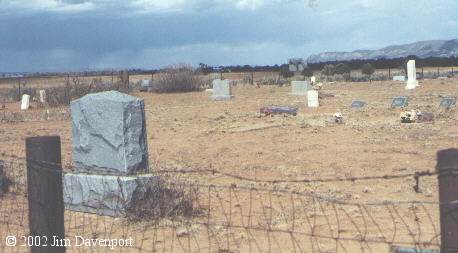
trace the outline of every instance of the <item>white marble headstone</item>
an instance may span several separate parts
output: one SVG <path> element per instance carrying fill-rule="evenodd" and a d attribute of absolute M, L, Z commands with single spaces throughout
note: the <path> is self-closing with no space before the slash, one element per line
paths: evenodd
<path fill-rule="evenodd" d="M 231 85 L 230 84 L 229 80 L 214 79 L 212 83 L 213 87 L 213 94 L 211 97 L 212 100 L 220 101 L 225 100 L 229 100 L 233 98 Z"/>
<path fill-rule="evenodd" d="M 24 94 L 22 97 L 21 102 L 21 110 L 27 110 L 29 108 L 30 104 L 30 96 L 28 94 Z"/>
<path fill-rule="evenodd" d="M 314 90 L 309 90 L 307 93 L 307 103 L 308 107 L 319 107 L 319 104 L 318 91 Z"/>
<path fill-rule="evenodd" d="M 317 77 L 313 76 L 311 78 L 311 83 L 314 84 L 316 82 L 316 78 Z"/>
<path fill-rule="evenodd" d="M 292 93 L 290 94 L 295 95 L 307 95 L 307 93 L 311 88 L 308 81 L 292 81 L 291 83 Z"/>
<path fill-rule="evenodd" d="M 45 103 L 46 101 L 46 91 L 44 90 L 39 90 L 39 102 L 41 103 Z"/>
<path fill-rule="evenodd" d="M 415 60 L 409 60 L 407 64 L 407 69 L 408 79 L 406 84 L 405 89 L 409 90 L 410 89 L 414 89 L 418 86 L 418 82 L 416 79 L 416 73 Z"/>

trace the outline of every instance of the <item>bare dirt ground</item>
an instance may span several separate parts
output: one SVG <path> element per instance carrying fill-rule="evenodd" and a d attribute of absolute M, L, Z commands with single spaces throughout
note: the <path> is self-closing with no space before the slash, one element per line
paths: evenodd
<path fill-rule="evenodd" d="M 181 231 L 182 223 L 156 232 L 147 230 L 148 224 L 130 225 L 117 234 L 132 233 L 141 238 L 156 241 L 155 248 L 161 252 L 183 251 L 200 252 L 297 252 L 305 251 L 334 252 L 344 249 L 348 252 L 357 252 L 370 249 L 374 252 L 387 252 L 390 242 L 412 245 L 418 242 L 431 242 L 431 247 L 437 246 L 439 222 L 437 205 L 370 205 L 390 201 L 411 201 L 438 202 L 437 179 L 433 177 L 421 178 L 419 194 L 414 191 L 415 181 L 411 178 L 389 180 L 301 183 L 271 183 L 266 181 L 375 176 L 410 173 L 435 169 L 437 151 L 458 146 L 457 110 L 453 109 L 445 111 L 438 108 L 442 96 L 457 96 L 458 79 L 424 80 L 415 91 L 404 91 L 404 83 L 388 82 L 326 84 L 320 92 L 320 108 L 306 108 L 305 97 L 289 95 L 290 87 L 264 86 L 260 88 L 249 86 L 238 86 L 233 89 L 235 99 L 225 102 L 209 101 L 210 93 L 202 92 L 171 94 L 137 93 L 132 95 L 144 98 L 147 111 L 147 125 L 150 162 L 152 172 L 159 170 L 177 170 L 190 171 L 212 169 L 222 173 L 164 173 L 163 176 L 172 180 L 194 184 L 222 186 L 221 190 L 209 190 L 205 187 L 199 187 L 199 195 L 204 206 L 212 212 L 212 221 L 220 221 L 216 227 L 203 229 L 197 225 L 208 217 L 196 218 L 189 231 Z M 1 154 L 24 156 L 25 137 L 43 135 L 61 135 L 63 161 L 67 165 L 71 160 L 71 124 L 70 120 L 10 123 L 0 123 Z M 399 115 L 402 110 L 390 108 L 391 98 L 400 95 L 409 96 L 409 108 L 435 113 L 434 123 L 401 124 Z M 265 105 L 289 105 L 299 107 L 298 116 L 258 117 L 257 112 Z M 113 219 L 73 214 L 74 232 L 86 222 L 107 219 L 114 223 Z M 245 229 L 246 223 L 251 221 L 262 227 L 271 226 L 271 232 Z M 350 109 L 352 99 L 364 99 L 368 104 L 364 109 Z M 272 196 L 272 192 L 254 192 L 247 188 L 285 190 L 289 193 Z M 340 111 L 344 117 L 343 125 L 331 122 L 332 114 Z M 293 227 L 301 233 L 276 233 L 275 228 L 289 231 Z M 318 230 L 331 238 L 312 239 Z M 309 217 L 315 217 L 316 225 L 309 224 Z M 373 239 L 356 240 L 364 234 Z M 100 228 L 86 228 L 85 232 Z M 228 231 L 228 221 L 232 230 Z M 293 211 L 305 207 L 302 211 Z"/>

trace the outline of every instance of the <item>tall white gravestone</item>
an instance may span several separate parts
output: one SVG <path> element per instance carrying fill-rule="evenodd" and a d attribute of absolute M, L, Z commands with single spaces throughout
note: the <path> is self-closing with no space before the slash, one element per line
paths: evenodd
<path fill-rule="evenodd" d="M 307 92 L 311 89 L 310 85 L 308 81 L 292 81 L 291 84 L 291 94 L 294 95 L 307 95 Z"/>
<path fill-rule="evenodd" d="M 229 80 L 214 79 L 212 83 L 213 89 L 212 88 L 213 94 L 211 97 L 212 100 L 219 101 L 229 100 L 233 98 L 232 92 L 232 88 L 230 84 Z"/>
<path fill-rule="evenodd" d="M 74 173 L 67 173 L 64 177 L 64 201 L 68 209 L 76 211 L 95 213 L 103 215 L 114 215 L 125 214 L 133 198 L 133 194 L 141 194 L 145 192 L 145 187 L 153 182 L 158 182 L 157 178 L 149 174 L 138 175 L 148 171 L 148 155 L 144 101 L 135 97 L 115 91 L 109 91 L 87 95 L 71 103 L 73 153 Z"/>
<path fill-rule="evenodd" d="M 407 69 L 408 79 L 405 88 L 407 90 L 411 89 L 415 89 L 418 85 L 418 81 L 416 79 L 416 73 L 415 60 L 409 60 L 407 64 Z"/>
<path fill-rule="evenodd" d="M 22 97 L 21 102 L 21 110 L 27 110 L 29 108 L 30 104 L 30 95 L 26 94 L 25 93 Z"/>
<path fill-rule="evenodd" d="M 44 90 L 39 90 L 39 102 L 43 104 L 46 103 L 46 91 Z"/>
<path fill-rule="evenodd" d="M 311 90 L 307 92 L 307 103 L 308 107 L 319 107 L 319 102 L 318 91 L 314 90 Z"/>

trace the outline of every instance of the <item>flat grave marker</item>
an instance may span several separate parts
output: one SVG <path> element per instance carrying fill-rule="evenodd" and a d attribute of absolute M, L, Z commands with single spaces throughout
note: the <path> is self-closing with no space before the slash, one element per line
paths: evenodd
<path fill-rule="evenodd" d="M 353 100 L 351 104 L 351 108 L 363 108 L 366 104 L 366 102 L 362 100 Z"/>
<path fill-rule="evenodd" d="M 392 108 L 400 108 L 408 106 L 408 98 L 404 96 L 398 96 L 393 98 L 391 105 Z"/>
<path fill-rule="evenodd" d="M 439 106 L 442 108 L 444 108 L 448 109 L 452 107 L 455 107 L 456 105 L 456 97 L 446 97 L 441 100 L 443 101 L 441 101 Z"/>

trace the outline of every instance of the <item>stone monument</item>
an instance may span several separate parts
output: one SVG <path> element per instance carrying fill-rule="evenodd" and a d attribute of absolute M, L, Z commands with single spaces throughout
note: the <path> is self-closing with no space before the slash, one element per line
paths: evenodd
<path fill-rule="evenodd" d="M 39 102 L 43 104 L 46 103 L 46 91 L 44 90 L 39 90 Z"/>
<path fill-rule="evenodd" d="M 409 60 L 407 64 L 407 69 L 408 79 L 406 83 L 405 89 L 407 90 L 414 89 L 418 86 L 418 82 L 416 79 L 416 73 L 415 60 Z"/>
<path fill-rule="evenodd" d="M 64 177 L 64 201 L 67 208 L 71 210 L 109 215 L 115 215 L 124 214 L 130 203 L 134 194 L 141 194 L 145 192 L 145 186 L 158 181 L 158 179 L 149 174 L 138 175 L 148 171 L 148 154 L 144 103 L 141 99 L 115 91 L 109 91 L 87 95 L 71 102 L 74 173 L 67 173 Z"/>
<path fill-rule="evenodd" d="M 291 94 L 294 95 L 299 95 L 299 96 L 303 95 L 307 95 L 307 92 L 312 89 L 308 81 L 291 81 L 291 90 L 292 88 Z"/>
<path fill-rule="evenodd" d="M 23 96 L 22 94 L 21 105 L 21 110 L 27 110 L 29 108 L 30 104 L 30 95 L 26 94 L 24 94 Z"/>
<path fill-rule="evenodd" d="M 309 90 L 307 93 L 307 103 L 308 107 L 319 107 L 319 102 L 318 91 L 314 90 Z"/>
<path fill-rule="evenodd" d="M 232 88 L 230 84 L 229 80 L 214 79 L 212 83 L 213 89 L 212 87 L 213 94 L 211 97 L 212 100 L 218 101 L 222 101 L 229 100 L 233 98 L 232 92 Z"/>

